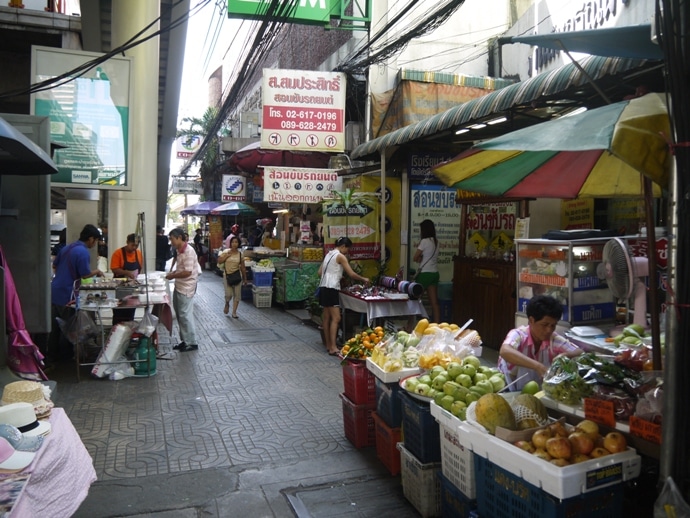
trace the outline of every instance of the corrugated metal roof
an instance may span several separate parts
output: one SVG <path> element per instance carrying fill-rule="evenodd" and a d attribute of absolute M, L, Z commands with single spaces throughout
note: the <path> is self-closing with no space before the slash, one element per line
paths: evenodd
<path fill-rule="evenodd" d="M 499 113 L 519 105 L 529 103 L 542 97 L 551 96 L 572 87 L 585 84 L 591 79 L 597 80 L 609 75 L 614 75 L 645 65 L 645 60 L 592 56 L 588 56 L 578 62 L 585 72 L 581 72 L 574 64 L 570 63 L 552 71 L 543 73 L 521 82 L 510 85 L 479 98 L 471 100 L 441 113 L 362 144 L 353 150 L 351 158 L 356 159 L 379 153 L 384 149 L 457 127 L 493 114 Z"/>
<path fill-rule="evenodd" d="M 487 76 L 473 76 L 436 71 L 427 71 L 411 69 L 400 69 L 398 73 L 398 81 L 405 80 L 409 80 L 413 81 L 471 87 L 492 90 L 496 90 L 515 83 L 515 81 L 501 78 L 495 78 Z"/>

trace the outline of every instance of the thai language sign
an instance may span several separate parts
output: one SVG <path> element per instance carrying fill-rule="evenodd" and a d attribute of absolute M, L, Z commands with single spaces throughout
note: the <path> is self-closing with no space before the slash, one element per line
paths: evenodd
<path fill-rule="evenodd" d="M 293 2 L 294 7 L 278 7 L 279 11 L 273 14 L 273 18 L 280 14 L 287 16 L 291 22 L 296 23 L 323 25 L 328 25 L 331 18 L 341 13 L 341 0 L 302 0 Z M 270 10 L 275 3 L 270 0 L 228 0 L 227 10 L 229 18 L 235 18 L 261 20 L 270 18 Z"/>
<path fill-rule="evenodd" d="M 461 216 L 461 206 L 455 202 L 456 190 L 438 185 L 413 185 L 411 186 L 410 205 L 410 241 L 408 262 L 410 269 L 417 270 L 420 265 L 413 262 L 413 258 L 421 239 L 420 230 L 420 223 L 427 218 L 434 222 L 439 251 L 437 263 L 441 282 L 451 282 L 453 275 L 453 256 L 458 253 Z"/>
<path fill-rule="evenodd" d="M 202 194 L 203 190 L 202 185 L 200 179 L 191 179 L 179 177 L 172 177 L 172 188 L 174 194 Z"/>
<path fill-rule="evenodd" d="M 335 170 L 322 169 L 272 167 L 264 167 L 264 190 L 263 201 L 268 202 L 295 203 L 320 203 L 323 199 L 331 196 L 331 191 L 342 191 L 342 180 Z"/>
<path fill-rule="evenodd" d="M 345 149 L 345 104 L 346 78 L 344 73 L 272 69 L 264 69 L 262 89 L 263 101 L 263 122 L 261 136 L 261 148 L 266 149 L 341 152 Z"/>
<path fill-rule="evenodd" d="M 97 189 L 131 189 L 131 182 L 128 177 L 130 68 L 131 58 L 114 57 L 80 76 L 61 81 L 51 88 L 32 94 L 31 114 L 50 117 L 50 141 L 63 147 L 55 150 L 53 158 L 59 172 L 51 177 L 51 184 L 58 186 Z M 36 83 L 54 78 L 82 66 L 102 54 L 43 47 L 32 47 L 32 82 Z"/>

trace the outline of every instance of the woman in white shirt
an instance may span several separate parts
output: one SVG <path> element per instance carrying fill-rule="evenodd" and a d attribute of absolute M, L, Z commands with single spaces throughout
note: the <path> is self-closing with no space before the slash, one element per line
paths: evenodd
<path fill-rule="evenodd" d="M 435 226 L 432 220 L 426 218 L 420 225 L 421 240 L 414 255 L 413 260 L 421 265 L 420 266 L 414 281 L 421 284 L 427 292 L 432 309 L 432 314 L 433 322 L 440 323 L 440 307 L 438 297 L 438 288 L 440 277 L 438 270 L 437 263 L 439 248 L 438 241 L 436 237 Z"/>
<path fill-rule="evenodd" d="M 366 284 L 370 280 L 353 271 L 346 256 L 353 242 L 347 237 L 339 237 L 335 243 L 335 248 L 326 255 L 318 271 L 321 278 L 319 286 L 319 303 L 323 307 L 322 324 L 326 341 L 327 352 L 334 357 L 339 353 L 336 343 L 337 332 L 341 318 L 339 300 L 340 282 L 344 272 L 354 279 Z"/>

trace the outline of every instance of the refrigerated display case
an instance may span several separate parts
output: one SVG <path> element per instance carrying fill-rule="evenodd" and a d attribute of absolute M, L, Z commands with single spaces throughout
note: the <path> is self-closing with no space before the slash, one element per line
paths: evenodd
<path fill-rule="evenodd" d="M 562 320 L 572 326 L 581 324 L 610 323 L 615 320 L 616 302 L 605 281 L 602 260 L 602 254 L 606 239 L 588 239 L 565 241 L 526 239 L 518 239 L 516 243 L 517 314 L 524 316 L 527 303 L 533 296 L 543 294 L 552 296 L 560 301 L 564 308 Z"/>

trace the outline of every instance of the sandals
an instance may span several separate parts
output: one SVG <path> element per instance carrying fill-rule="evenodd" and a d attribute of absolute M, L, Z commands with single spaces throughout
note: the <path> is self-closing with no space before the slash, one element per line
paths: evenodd
<path fill-rule="evenodd" d="M 231 317 L 237 319 L 239 318 L 238 315 L 234 314 L 230 316 L 233 316 Z"/>
<path fill-rule="evenodd" d="M 226 302 L 223 311 L 223 313 L 227 315 L 229 312 L 229 302 Z"/>

